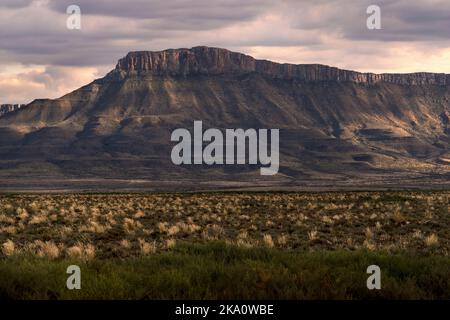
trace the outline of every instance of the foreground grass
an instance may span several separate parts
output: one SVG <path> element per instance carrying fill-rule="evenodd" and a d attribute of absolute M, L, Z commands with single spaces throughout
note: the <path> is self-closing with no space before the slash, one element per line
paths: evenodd
<path fill-rule="evenodd" d="M 450 191 L 425 192 L 421 191 L 399 191 L 395 192 L 322 192 L 306 193 L 260 192 L 137 194 L 32 194 L 0 195 L 0 257 L 15 254 L 31 254 L 53 258 L 69 258 L 82 255 L 90 259 L 129 258 L 168 250 L 178 241 L 205 242 L 216 240 L 254 247 L 265 245 L 282 249 L 310 251 L 357 250 L 386 251 L 391 253 L 405 252 L 424 255 L 429 254 L 450 255 Z"/>
<path fill-rule="evenodd" d="M 217 242 L 199 245 L 186 244 L 177 245 L 173 250 L 142 257 L 126 258 L 96 259 L 86 262 L 69 259 L 50 260 L 33 256 L 16 255 L 0 260 L 0 299 L 7 299 L 375 299 L 450 299 L 450 258 L 433 255 L 421 256 L 354 251 L 282 251 L 277 249 L 261 248 L 246 249 Z M 82 290 L 67 290 L 66 285 L 66 267 L 74 263 L 81 267 Z M 382 289 L 369 291 L 366 287 L 367 267 L 373 264 L 380 266 L 382 273 Z"/>

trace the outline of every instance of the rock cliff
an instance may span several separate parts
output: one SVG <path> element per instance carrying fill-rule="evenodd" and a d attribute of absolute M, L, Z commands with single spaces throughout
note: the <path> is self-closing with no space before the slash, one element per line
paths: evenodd
<path fill-rule="evenodd" d="M 282 64 L 264 60 L 257 60 L 250 56 L 220 48 L 200 47 L 196 47 L 189 49 L 172 49 L 161 51 L 141 51 L 128 53 L 126 57 L 119 60 L 114 73 L 127 74 L 143 74 L 179 76 L 200 75 L 239 74 L 243 74 L 255 72 L 275 78 L 286 79 L 296 79 L 306 81 L 330 81 L 351 82 L 369 84 L 384 82 L 405 85 L 445 85 L 450 84 L 450 75 L 442 73 L 425 73 L 427 72 L 404 74 L 385 74 L 363 73 L 317 64 Z"/>
<path fill-rule="evenodd" d="M 361 73 L 320 65 L 290 65 L 258 60 L 246 55 L 215 48 L 198 47 L 190 49 L 167 50 L 158 52 L 130 52 L 108 75 L 57 99 L 36 100 L 19 110 L 0 117 L 0 189 L 38 184 L 71 186 L 74 181 L 103 181 L 109 189 L 111 179 L 117 179 L 119 188 L 140 186 L 140 181 L 151 181 L 155 189 L 183 189 L 204 188 L 207 183 L 216 186 L 270 186 L 305 186 L 318 185 L 327 187 L 350 186 L 450 187 L 450 89 L 448 75 L 428 73 L 400 74 L 383 74 Z M 260 176 L 260 166 L 175 166 L 170 159 L 172 146 L 171 133 L 176 128 L 191 128 L 195 120 L 202 120 L 205 128 L 280 128 L 280 169 L 278 175 L 265 178 Z"/>

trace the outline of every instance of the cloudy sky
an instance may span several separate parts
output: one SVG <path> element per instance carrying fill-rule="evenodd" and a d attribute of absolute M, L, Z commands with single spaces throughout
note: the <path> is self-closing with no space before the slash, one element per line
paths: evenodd
<path fill-rule="evenodd" d="M 158 50 L 203 45 L 221 47 L 249 54 L 257 58 L 290 63 L 320 63 L 360 71 L 383 72 L 411 72 L 422 71 L 450 73 L 450 0 L 190 0 L 0 0 L 0 103 L 26 103 L 36 98 L 54 98 L 62 95 L 104 75 L 115 66 L 117 60 L 129 51 L 144 50 Z M 367 7 L 374 4 L 381 8 L 382 30 L 370 30 L 366 27 Z M 70 30 L 66 28 L 67 7 L 74 4 L 81 8 L 81 30 Z"/>

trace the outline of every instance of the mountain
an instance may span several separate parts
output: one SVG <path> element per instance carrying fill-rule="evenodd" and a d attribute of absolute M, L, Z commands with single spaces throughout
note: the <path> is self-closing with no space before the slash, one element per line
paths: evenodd
<path fill-rule="evenodd" d="M 218 48 L 196 47 L 189 49 L 173 49 L 156 52 L 129 52 L 106 76 L 60 98 L 36 100 L 17 111 L 0 117 L 0 189 L 48 188 L 127 189 L 139 188 L 164 190 L 226 188 L 337 188 L 416 187 L 425 188 L 446 187 L 450 176 L 450 75 L 430 73 L 394 74 L 360 73 L 317 64 L 281 64 L 253 58 L 247 55 Z M 191 165 L 175 166 L 169 157 L 175 143 L 170 141 L 171 132 L 177 128 L 192 128 L 194 120 L 202 120 L 205 128 L 280 128 L 280 170 L 276 176 L 260 176 L 258 165 Z"/>

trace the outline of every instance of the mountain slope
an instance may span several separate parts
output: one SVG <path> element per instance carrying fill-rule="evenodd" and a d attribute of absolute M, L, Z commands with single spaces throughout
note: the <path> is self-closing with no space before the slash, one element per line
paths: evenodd
<path fill-rule="evenodd" d="M 202 186 L 340 186 L 353 185 L 440 186 L 448 180 L 450 168 L 450 75 L 427 73 L 381 75 L 348 71 L 321 65 L 299 65 L 279 64 L 216 48 L 197 47 L 157 52 L 131 52 L 106 76 L 56 100 L 37 100 L 16 112 L 0 116 L 0 187 L 9 188 L 26 184 L 43 186 L 42 177 L 49 185 L 60 184 L 74 185 L 73 181 L 94 181 L 89 186 L 108 184 L 104 179 L 128 180 L 126 186 L 135 187 L 129 180 L 138 180 L 141 185 L 162 188 Z M 202 120 L 205 128 L 280 128 L 280 174 L 270 177 L 259 177 L 259 166 L 174 166 L 170 159 L 172 130 L 181 127 L 192 128 L 194 120 Z"/>

